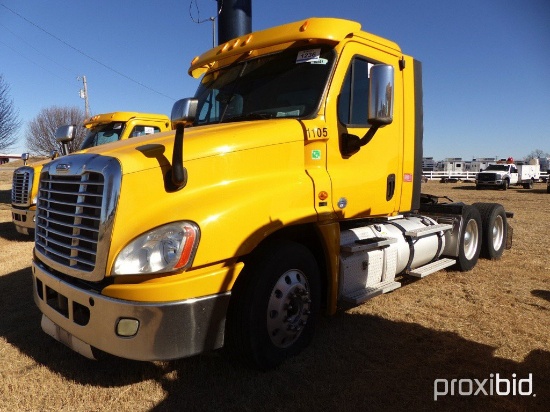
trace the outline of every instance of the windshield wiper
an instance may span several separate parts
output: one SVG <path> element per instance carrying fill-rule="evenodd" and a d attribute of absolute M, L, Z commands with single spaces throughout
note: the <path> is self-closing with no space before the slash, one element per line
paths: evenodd
<path fill-rule="evenodd" d="M 246 114 L 228 117 L 223 120 L 223 122 L 232 122 L 246 120 L 262 120 L 271 119 L 276 117 L 276 113 L 268 112 L 251 112 L 253 113 L 248 113 Z"/>

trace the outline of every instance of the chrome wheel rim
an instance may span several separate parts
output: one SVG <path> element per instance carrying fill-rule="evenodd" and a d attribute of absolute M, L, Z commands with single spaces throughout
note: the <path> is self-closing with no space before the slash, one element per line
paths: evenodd
<path fill-rule="evenodd" d="M 284 273 L 277 281 L 272 291 L 268 302 L 267 315 L 267 330 L 272 343 L 277 347 L 282 348 L 286 348 L 292 345 L 298 339 L 307 323 L 311 310 L 311 302 L 309 286 L 305 274 L 299 270 L 295 269 L 291 269 Z"/>
<path fill-rule="evenodd" d="M 477 224 L 474 219 L 469 220 L 465 229 L 464 240 L 463 248 L 465 257 L 469 260 L 473 259 L 476 253 L 478 247 L 479 237 L 479 229 Z"/>
<path fill-rule="evenodd" d="M 504 222 L 502 216 L 498 215 L 495 220 L 494 224 L 492 228 L 492 242 L 494 250 L 499 250 L 501 247 L 503 243 L 504 239 Z"/>

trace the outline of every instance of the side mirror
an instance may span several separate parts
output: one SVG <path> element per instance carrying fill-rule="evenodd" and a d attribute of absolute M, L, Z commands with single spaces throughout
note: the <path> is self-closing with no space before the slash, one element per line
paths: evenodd
<path fill-rule="evenodd" d="M 176 129 L 176 126 L 180 124 L 184 126 L 184 127 L 189 126 L 194 122 L 196 116 L 198 105 L 198 100 L 193 98 L 185 98 L 177 101 L 173 106 L 171 114 L 171 123 L 172 129 Z"/>
<path fill-rule="evenodd" d="M 391 124 L 393 120 L 394 71 L 393 66 L 387 65 L 380 64 L 371 66 L 370 73 L 368 103 L 368 121 L 371 126 L 363 138 L 350 134 L 343 134 L 341 142 L 341 151 L 344 156 L 348 157 L 358 152 L 360 148 L 370 142 L 380 127 Z"/>
<path fill-rule="evenodd" d="M 67 143 L 73 140 L 74 140 L 76 133 L 76 125 L 65 125 L 57 128 L 55 136 L 56 140 L 60 143 Z"/>
<path fill-rule="evenodd" d="M 380 126 L 391 124 L 393 120 L 393 106 L 394 84 L 394 66 L 378 64 L 371 67 L 370 72 L 370 82 L 368 102 L 368 120 L 370 124 Z"/>
<path fill-rule="evenodd" d="M 63 155 L 69 154 L 68 143 L 75 139 L 76 133 L 76 125 L 66 125 L 58 127 L 57 131 L 55 136 L 57 141 L 62 144 L 62 151 Z"/>

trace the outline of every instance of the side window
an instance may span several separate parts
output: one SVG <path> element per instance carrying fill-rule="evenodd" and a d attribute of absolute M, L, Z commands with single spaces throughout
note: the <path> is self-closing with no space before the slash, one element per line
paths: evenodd
<path fill-rule="evenodd" d="M 363 59 L 358 58 L 354 58 L 349 67 L 341 91 L 338 102 L 338 118 L 341 123 L 350 126 L 361 126 L 366 127 L 368 124 L 368 104 L 369 82 L 369 71 L 372 64 Z"/>
<path fill-rule="evenodd" d="M 130 138 L 140 136 L 151 134 L 158 133 L 160 132 L 160 128 L 155 126 L 141 126 L 139 125 L 134 127 L 134 128 L 129 136 Z"/>

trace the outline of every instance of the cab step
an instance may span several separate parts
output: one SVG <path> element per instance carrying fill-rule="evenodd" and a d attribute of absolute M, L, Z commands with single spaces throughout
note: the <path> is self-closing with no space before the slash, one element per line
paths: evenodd
<path fill-rule="evenodd" d="M 350 292 L 346 295 L 343 296 L 343 300 L 351 303 L 357 305 L 362 303 L 370 299 L 382 294 L 390 292 L 400 287 L 401 287 L 401 283 L 397 282 L 393 280 L 388 280 L 372 285 L 372 286 Z"/>
<path fill-rule="evenodd" d="M 395 238 L 373 237 L 375 238 L 369 238 L 356 240 L 354 243 L 346 244 L 341 246 L 341 251 L 348 253 L 354 253 L 358 252 L 369 251 L 383 248 L 395 243 L 397 243 L 397 239 Z"/>
<path fill-rule="evenodd" d="M 426 226 L 421 228 L 409 230 L 404 233 L 406 237 L 407 236 L 413 238 L 419 238 L 436 232 L 443 231 L 451 230 L 454 226 L 451 224 L 436 224 L 434 225 Z"/>
<path fill-rule="evenodd" d="M 408 274 L 415 277 L 422 278 L 440 270 L 453 265 L 456 263 L 456 259 L 443 258 L 438 260 L 410 271 Z"/>

